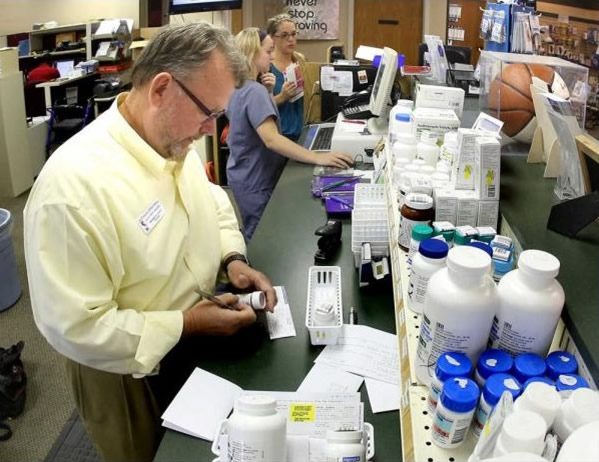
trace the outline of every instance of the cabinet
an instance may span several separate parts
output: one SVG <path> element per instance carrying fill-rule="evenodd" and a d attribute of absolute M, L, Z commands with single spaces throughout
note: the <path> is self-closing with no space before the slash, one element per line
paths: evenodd
<path fill-rule="evenodd" d="M 91 58 L 91 23 L 78 23 L 68 25 L 58 26 L 53 28 L 30 31 L 29 36 L 29 49 L 30 55 L 35 55 L 44 52 L 48 52 L 54 57 L 68 59 L 71 57 L 78 60 L 86 60 Z"/>

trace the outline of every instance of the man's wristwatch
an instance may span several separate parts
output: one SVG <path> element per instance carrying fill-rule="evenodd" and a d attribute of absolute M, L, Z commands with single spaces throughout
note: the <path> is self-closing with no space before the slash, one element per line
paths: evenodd
<path fill-rule="evenodd" d="M 241 261 L 249 265 L 247 258 L 243 255 L 238 253 L 236 253 L 227 257 L 223 260 L 222 267 L 225 273 L 227 273 L 228 267 L 229 264 L 234 261 Z"/>

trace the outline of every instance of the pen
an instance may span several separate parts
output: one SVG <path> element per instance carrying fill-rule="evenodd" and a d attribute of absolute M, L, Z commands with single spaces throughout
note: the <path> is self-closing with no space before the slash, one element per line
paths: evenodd
<path fill-rule="evenodd" d="M 322 186 L 321 192 L 327 191 L 335 188 L 342 185 L 357 181 L 362 177 L 360 176 L 354 176 L 356 177 L 352 177 L 341 180 L 327 185 L 323 187 Z"/>
<path fill-rule="evenodd" d="M 351 203 L 336 196 L 329 196 L 328 198 L 347 207 L 351 209 L 353 209 L 353 205 Z"/>
<path fill-rule="evenodd" d="M 353 325 L 358 323 L 358 319 L 357 314 L 353 306 L 350 308 L 349 317 L 349 324 L 351 324 Z"/>
<path fill-rule="evenodd" d="M 212 302 L 222 308 L 237 311 L 237 308 L 222 301 L 213 295 L 206 292 L 196 287 L 195 292 L 197 293 L 202 297 Z"/>

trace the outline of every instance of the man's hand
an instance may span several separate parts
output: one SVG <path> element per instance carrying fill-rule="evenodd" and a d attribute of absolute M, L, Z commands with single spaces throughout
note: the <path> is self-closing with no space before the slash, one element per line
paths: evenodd
<path fill-rule="evenodd" d="M 255 290 L 259 290 L 264 292 L 266 296 L 266 311 L 274 312 L 274 307 L 277 303 L 277 299 L 275 291 L 270 280 L 262 273 L 252 268 L 244 262 L 238 260 L 234 260 L 226 267 L 228 279 L 234 287 L 247 291 L 248 289 Z"/>
<path fill-rule="evenodd" d="M 217 297 L 225 303 L 237 307 L 237 310 L 230 310 L 219 306 L 207 300 L 202 300 L 183 313 L 183 337 L 193 335 L 203 334 L 204 335 L 233 335 L 242 328 L 253 324 L 256 320 L 256 315 L 253 309 L 244 304 L 238 304 L 238 296 L 231 294 L 224 294 Z"/>

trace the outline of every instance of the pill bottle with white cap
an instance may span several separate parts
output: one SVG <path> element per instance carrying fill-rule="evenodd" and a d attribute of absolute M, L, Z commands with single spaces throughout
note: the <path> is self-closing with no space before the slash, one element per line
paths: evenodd
<path fill-rule="evenodd" d="M 571 395 L 563 402 L 553 424 L 553 433 L 557 436 L 559 441 L 564 442 L 574 430 L 587 423 L 599 420 L 599 392 L 588 388 L 580 388 L 573 391 Z"/>
<path fill-rule="evenodd" d="M 504 421 L 494 449 L 493 456 L 497 457 L 514 452 L 523 451 L 541 455 L 544 447 L 544 440 L 546 432 L 546 424 L 543 418 L 538 414 L 534 412 L 525 410 L 514 410 Z"/>
<path fill-rule="evenodd" d="M 545 420 L 546 426 L 546 431 L 550 429 L 557 414 L 562 404 L 562 400 L 558 392 L 555 387 L 542 382 L 533 382 L 524 388 L 523 392 L 516 400 L 514 404 L 514 410 L 527 410 L 535 412 L 541 416 Z"/>
<path fill-rule="evenodd" d="M 517 269 L 509 272 L 502 277 L 498 285 L 500 301 L 499 309 L 495 317 L 491 334 L 491 347 L 503 349 L 513 355 L 528 352 L 535 353 L 543 357 L 547 355 L 565 300 L 563 288 L 555 278 L 559 274 L 560 263 L 558 259 L 545 251 L 537 250 L 525 250 L 520 255 Z"/>

